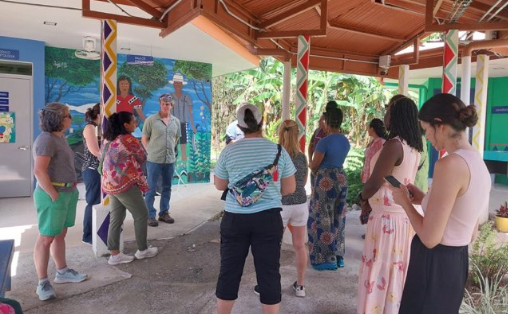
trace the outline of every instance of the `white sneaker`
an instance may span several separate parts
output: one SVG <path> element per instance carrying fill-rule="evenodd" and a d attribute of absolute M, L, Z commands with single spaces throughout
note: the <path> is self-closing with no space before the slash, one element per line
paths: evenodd
<path fill-rule="evenodd" d="M 120 252 L 119 254 L 115 255 L 111 255 L 108 260 L 108 264 L 111 265 L 116 265 L 120 264 L 129 263 L 133 261 L 134 259 L 134 257 Z"/>
<path fill-rule="evenodd" d="M 135 254 L 135 256 L 137 259 L 141 259 L 150 258 L 156 256 L 158 253 L 158 248 L 156 247 L 151 247 L 151 246 L 146 249 L 147 250 L 142 251 L 138 250 Z"/>
<path fill-rule="evenodd" d="M 293 288 L 297 297 L 305 297 L 306 295 L 305 287 L 297 284 L 296 280 L 294 284 L 293 283 Z"/>

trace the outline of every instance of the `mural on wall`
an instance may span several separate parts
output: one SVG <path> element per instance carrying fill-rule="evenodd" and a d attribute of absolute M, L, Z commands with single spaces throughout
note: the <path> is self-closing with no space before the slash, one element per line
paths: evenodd
<path fill-rule="evenodd" d="M 16 139 L 15 117 L 15 113 L 13 112 L 0 112 L 0 143 L 15 143 Z"/>
<path fill-rule="evenodd" d="M 179 174 L 184 183 L 210 182 L 211 127 L 211 64 L 159 58 L 153 58 L 153 62 L 136 63 L 128 62 L 132 56 L 119 54 L 117 74 L 117 110 L 127 109 L 133 112 L 136 117 L 138 127 L 133 135 L 140 138 L 145 118 L 159 111 L 158 97 L 162 94 L 171 93 L 175 101 L 173 114 L 185 124 L 186 137 L 181 139 L 181 143 L 178 147 L 178 157 L 175 166 L 175 174 Z M 73 148 L 78 160 L 83 150 L 82 131 L 85 125 L 84 112 L 100 100 L 100 60 L 81 60 L 74 56 L 74 50 L 50 47 L 46 47 L 46 102 L 61 102 L 67 104 L 71 110 L 73 118 L 72 126 L 67 135 L 68 142 Z M 76 162 L 76 169 L 80 172 L 79 167 Z M 176 177 L 173 183 L 178 183 Z"/>

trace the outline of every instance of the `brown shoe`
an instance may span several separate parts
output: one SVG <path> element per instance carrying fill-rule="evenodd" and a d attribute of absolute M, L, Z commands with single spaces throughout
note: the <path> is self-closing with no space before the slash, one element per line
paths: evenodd
<path fill-rule="evenodd" d="M 159 216 L 158 220 L 164 222 L 171 224 L 175 222 L 175 221 L 167 212 L 163 214 L 164 215 Z"/>
<path fill-rule="evenodd" d="M 155 227 L 157 227 L 159 223 L 158 222 L 155 218 L 148 218 L 148 226 Z"/>

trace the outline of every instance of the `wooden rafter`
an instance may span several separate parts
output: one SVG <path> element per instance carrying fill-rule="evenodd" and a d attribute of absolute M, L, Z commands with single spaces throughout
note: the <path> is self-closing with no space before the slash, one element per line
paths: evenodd
<path fill-rule="evenodd" d="M 258 27 L 262 29 L 268 28 L 275 25 L 285 21 L 304 12 L 313 8 L 318 5 L 323 1 L 320 0 L 311 0 L 288 10 L 263 22 L 259 23 Z"/>
<path fill-rule="evenodd" d="M 397 42 L 402 42 L 406 39 L 391 36 L 384 34 L 372 31 L 362 30 L 358 28 L 354 28 L 344 25 L 337 23 L 329 23 L 329 27 L 333 29 L 344 30 L 346 31 L 355 33 L 368 36 Z"/>
<path fill-rule="evenodd" d="M 479 31 L 482 30 L 497 30 L 508 29 L 508 22 L 498 22 L 476 23 L 466 24 L 462 23 L 446 24 L 441 24 L 441 25 L 433 23 L 434 16 L 433 11 L 433 5 L 434 0 L 426 0 L 426 4 L 425 29 L 426 32 L 444 32 L 452 29 L 461 30 Z"/>
<path fill-rule="evenodd" d="M 128 24 L 142 26 L 146 26 L 161 29 L 165 28 L 167 26 L 166 23 L 155 20 L 147 19 L 136 17 L 132 17 L 94 11 L 90 9 L 90 0 L 82 0 L 82 15 L 83 17 L 99 19 L 103 20 L 104 19 L 112 19 L 118 22 Z"/>
<path fill-rule="evenodd" d="M 142 10 L 146 12 L 159 20 L 161 19 L 163 13 L 151 6 L 141 0 L 128 0 L 130 3 L 136 6 Z"/>
<path fill-rule="evenodd" d="M 303 29 L 299 30 L 277 31 L 257 31 L 255 35 L 256 39 L 267 38 L 283 38 L 296 37 L 300 35 L 321 36 L 326 36 L 328 10 L 327 8 L 328 0 L 322 0 L 316 1 L 312 0 L 311 3 L 320 2 L 321 11 L 325 13 L 320 15 L 320 28 L 307 30 Z M 309 9 L 314 7 L 318 4 L 314 4 Z M 293 13 L 292 16 L 296 16 Z"/>

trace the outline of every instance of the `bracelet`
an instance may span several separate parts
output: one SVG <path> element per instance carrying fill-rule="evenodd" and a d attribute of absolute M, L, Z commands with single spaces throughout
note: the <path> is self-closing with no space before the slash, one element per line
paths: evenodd
<path fill-rule="evenodd" d="M 369 199 L 365 199 L 362 197 L 362 193 L 360 190 L 360 193 L 358 195 L 358 199 L 363 202 L 367 201 Z"/>

